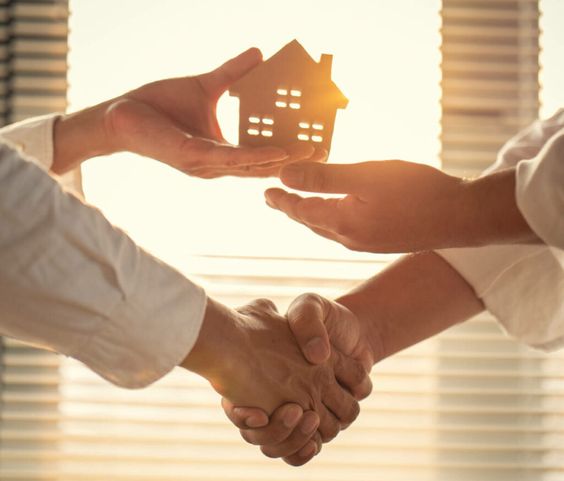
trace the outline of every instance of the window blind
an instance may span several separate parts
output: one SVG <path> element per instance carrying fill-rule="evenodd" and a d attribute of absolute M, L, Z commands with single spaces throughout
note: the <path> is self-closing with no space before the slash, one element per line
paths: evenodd
<path fill-rule="evenodd" d="M 539 109 L 539 6 L 537 0 L 442 0 L 442 83 L 441 155 L 444 168 L 451 172 L 463 175 L 471 175 L 482 171 L 493 162 L 500 147 L 519 130 L 538 117 Z"/>
<path fill-rule="evenodd" d="M 6 125 L 26 118 L 66 109 L 68 6 L 67 0 L 1 0 L 0 5 L 0 125 Z M 0 479 L 34 479 L 41 476 L 45 460 L 42 454 L 51 444 L 45 437 L 57 424 L 58 405 L 55 398 L 59 390 L 59 357 L 54 354 L 5 339 L 0 337 Z M 64 178 L 68 186 L 75 185 L 79 175 L 78 171 Z M 15 451 L 20 453 L 19 461 L 14 462 L 12 455 Z M 26 475 L 17 474 L 25 465 Z"/>
<path fill-rule="evenodd" d="M 199 378 L 179 370 L 144 391 L 127 391 L 110 386 L 73 360 L 56 357 L 9 341 L 5 342 L 0 434 L 0 481 L 163 480 L 189 479 L 193 481 L 229 480 L 392 481 L 494 481 L 564 481 L 564 354 L 546 355 L 531 351 L 505 337 L 487 313 L 376 365 L 373 376 L 374 394 L 362 403 L 362 412 L 357 422 L 330 445 L 309 465 L 297 470 L 263 457 L 255 447 L 246 445 L 220 412 L 217 395 Z M 283 312 L 292 298 L 310 290 L 332 298 L 386 266 L 391 258 L 382 255 L 355 259 L 312 259 L 207 255 L 186 259 L 185 273 L 205 285 L 210 295 L 233 307 L 256 297 L 270 297 Z M 445 51 L 452 48 L 452 38 L 447 35 L 449 1 L 443 2 L 443 136 L 447 129 L 448 93 Z M 447 139 L 442 137 L 444 167 L 466 173 L 481 170 L 486 158 L 448 161 Z M 451 2 L 469 12 L 495 4 L 510 17 L 522 2 L 483 2 Z M 480 141 L 480 122 L 471 115 L 460 122 L 458 133 L 471 132 Z M 499 145 L 491 146 L 491 161 L 504 139 L 500 132 Z M 471 144 L 459 144 L 457 148 L 460 154 Z M 522 63 L 517 55 L 506 62 Z M 507 128 L 507 138 L 516 130 Z"/>

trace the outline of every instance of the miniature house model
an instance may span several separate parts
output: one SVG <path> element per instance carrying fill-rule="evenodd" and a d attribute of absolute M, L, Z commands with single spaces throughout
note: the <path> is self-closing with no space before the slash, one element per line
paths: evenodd
<path fill-rule="evenodd" d="M 347 106 L 348 100 L 331 79 L 332 56 L 323 54 L 319 63 L 315 62 L 298 41 L 294 40 L 234 84 L 229 91 L 230 95 L 240 99 L 239 125 L 239 144 L 251 146 L 272 145 L 282 147 L 300 141 L 309 142 L 329 150 L 331 143 L 337 109 L 341 109 Z"/>

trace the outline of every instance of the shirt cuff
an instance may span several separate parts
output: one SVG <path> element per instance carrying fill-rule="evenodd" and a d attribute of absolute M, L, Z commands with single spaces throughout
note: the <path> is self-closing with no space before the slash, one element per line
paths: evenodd
<path fill-rule="evenodd" d="M 534 159 L 521 161 L 517 166 L 516 179 L 516 197 L 518 206 L 529 225 L 546 244 L 564 249 L 564 129 L 560 129 L 547 143 Z"/>
<path fill-rule="evenodd" d="M 50 171 L 54 158 L 54 148 L 53 135 L 54 123 L 62 114 L 55 113 L 33 118 L 9 125 L 0 129 L 0 137 L 5 140 L 26 156 L 32 160 L 46 171 Z"/>
<path fill-rule="evenodd" d="M 564 287 L 564 258 L 559 258 L 558 252 L 544 245 L 532 246 L 509 245 L 474 248 L 445 249 L 437 251 L 471 286 L 490 312 L 496 317 L 507 334 L 535 348 L 548 351 L 558 349 L 564 346 L 564 304 L 561 298 Z"/>
<path fill-rule="evenodd" d="M 120 320 L 105 323 L 103 328 L 96 332 L 81 346 L 71 356 L 81 361 L 105 379 L 119 386 L 130 389 L 143 388 L 162 378 L 181 363 L 192 349 L 196 342 L 203 322 L 207 301 L 207 297 L 203 289 L 190 281 L 180 274 L 171 275 L 172 269 L 168 266 L 155 266 L 159 261 L 149 256 L 142 256 L 139 268 L 140 276 L 135 291 L 116 305 L 110 318 Z"/>

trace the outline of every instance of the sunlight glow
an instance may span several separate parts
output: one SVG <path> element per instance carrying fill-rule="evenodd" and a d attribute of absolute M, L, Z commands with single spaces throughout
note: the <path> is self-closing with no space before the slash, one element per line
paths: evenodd
<path fill-rule="evenodd" d="M 330 161 L 350 163 L 376 159 L 399 158 L 438 165 L 439 140 L 440 22 L 440 0 L 412 1 L 359 0 L 351 3 L 339 2 L 287 0 L 273 24 L 270 2 L 250 0 L 241 3 L 228 0 L 201 1 L 167 0 L 166 5 L 149 0 L 72 0 L 69 101 L 72 110 L 111 98 L 146 82 L 173 76 L 192 75 L 208 71 L 251 46 L 260 47 L 266 59 L 296 37 L 317 62 L 323 52 L 333 55 L 332 78 L 349 100 L 348 108 L 338 112 L 332 142 Z M 131 154 L 117 154 L 109 158 L 93 159 L 84 166 L 84 187 L 88 200 L 103 210 L 112 222 L 125 229 L 138 243 L 185 272 L 190 272 L 192 253 L 308 257 L 367 258 L 317 236 L 264 204 L 263 189 L 281 184 L 275 179 L 260 180 L 227 178 L 215 180 L 193 179 L 160 163 Z M 239 112 L 238 100 L 224 95 L 218 104 L 218 117 L 225 139 L 237 143 Z M 280 97 L 274 100 L 278 108 L 300 108 L 301 88 L 282 84 L 276 89 Z M 244 128 L 254 136 L 270 135 L 267 118 L 254 113 Z M 321 129 L 316 121 L 302 118 L 300 140 L 322 141 Z"/>

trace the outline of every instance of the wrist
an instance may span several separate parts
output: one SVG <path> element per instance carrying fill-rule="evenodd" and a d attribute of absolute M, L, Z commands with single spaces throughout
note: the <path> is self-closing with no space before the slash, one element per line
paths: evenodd
<path fill-rule="evenodd" d="M 462 191 L 461 200 L 464 224 L 459 231 L 467 234 L 467 241 L 465 245 L 480 246 L 495 244 L 520 243 L 532 243 L 539 242 L 538 238 L 529 226 L 517 206 L 515 190 L 516 176 L 515 168 L 510 168 L 487 175 L 476 179 L 465 181 Z"/>
<path fill-rule="evenodd" d="M 52 171 L 58 174 L 63 174 L 78 166 L 84 161 L 90 158 L 113 153 L 116 149 L 108 131 L 105 119 L 108 103 L 104 103 L 70 114 L 65 114 L 55 122 L 53 135 L 54 151 L 54 159 Z"/>
<path fill-rule="evenodd" d="M 244 343 L 244 332 L 240 325 L 240 321 L 236 312 L 208 297 L 204 317 L 197 341 L 180 366 L 207 379 L 219 393 L 224 394 L 228 382 L 233 382 L 233 373 L 238 373 L 237 366 L 241 363 L 242 351 L 241 347 Z"/>

